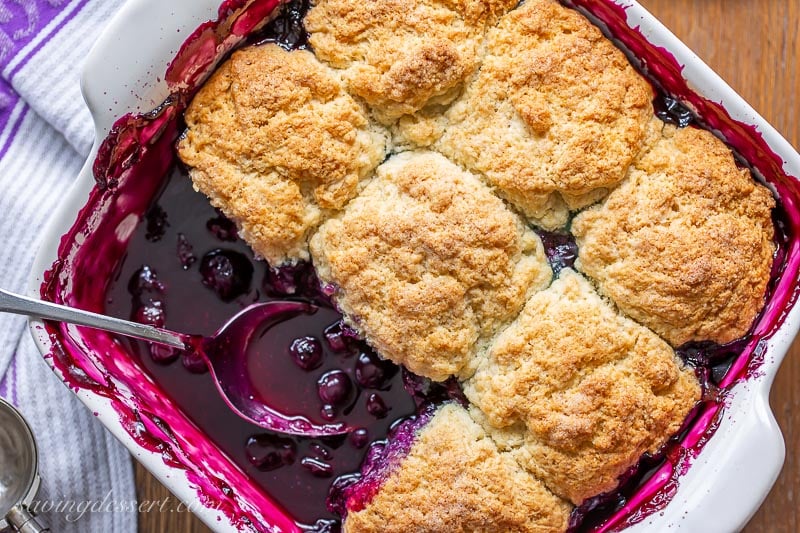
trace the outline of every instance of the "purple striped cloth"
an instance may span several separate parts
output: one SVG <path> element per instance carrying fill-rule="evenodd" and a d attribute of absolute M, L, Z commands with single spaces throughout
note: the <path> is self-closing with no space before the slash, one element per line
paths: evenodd
<path fill-rule="evenodd" d="M 40 235 L 51 214 L 80 170 L 93 142 L 93 124 L 80 94 L 79 79 L 83 61 L 105 22 L 125 0 L 0 0 L 0 287 L 24 293 Z M 128 532 L 136 530 L 135 493 L 130 456 L 50 371 L 34 345 L 24 318 L 0 313 L 0 395 L 18 407 L 31 424 L 39 445 L 42 488 L 34 508 L 54 532 Z"/>

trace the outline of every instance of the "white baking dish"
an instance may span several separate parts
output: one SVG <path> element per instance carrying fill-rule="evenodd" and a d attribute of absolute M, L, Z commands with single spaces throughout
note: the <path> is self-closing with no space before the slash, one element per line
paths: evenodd
<path fill-rule="evenodd" d="M 800 308 L 796 305 L 785 318 L 779 330 L 770 336 L 758 373 L 735 386 L 728 399 L 728 406 L 714 435 L 679 482 L 677 492 L 665 508 L 631 527 L 629 531 L 684 531 L 727 532 L 740 529 L 757 510 L 778 476 L 784 457 L 783 438 L 771 412 L 768 401 L 770 388 L 779 366 L 800 326 Z M 220 0 L 174 0 L 167 9 L 160 0 L 129 0 L 110 23 L 87 59 L 82 81 L 84 95 L 95 121 L 97 141 L 73 188 L 52 218 L 34 266 L 30 286 L 32 295 L 39 296 L 44 274 L 56 259 L 61 238 L 72 225 L 95 184 L 92 174 L 92 165 L 100 141 L 105 137 L 116 118 L 130 111 L 148 110 L 162 101 L 168 92 L 161 75 L 187 35 L 201 23 L 215 17 Z M 780 135 L 692 52 L 635 1 L 617 2 L 625 6 L 628 26 L 638 29 L 648 41 L 669 51 L 684 68 L 683 76 L 697 94 L 713 102 L 720 102 L 732 119 L 756 127 L 770 149 L 782 159 L 784 172 L 790 176 L 800 176 L 800 157 Z M 189 504 L 206 524 L 216 531 L 236 531 L 237 527 L 228 515 L 199 504 L 198 489 L 183 470 L 167 466 L 160 455 L 141 447 L 129 433 L 110 400 L 84 389 L 75 391 L 85 404 L 118 439 L 126 445 L 134 456 L 178 497 Z M 43 354 L 50 354 L 53 345 L 41 322 L 31 320 L 31 330 Z M 612 5 L 611 1 L 596 0 L 596 6 Z"/>

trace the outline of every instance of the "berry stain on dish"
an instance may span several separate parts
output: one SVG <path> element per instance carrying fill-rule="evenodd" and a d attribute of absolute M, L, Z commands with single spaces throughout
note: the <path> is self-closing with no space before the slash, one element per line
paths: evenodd
<path fill-rule="evenodd" d="M 157 326 L 209 335 L 251 303 L 290 300 L 316 309 L 271 323 L 246 351 L 248 377 L 258 395 L 274 399 L 280 410 L 297 412 L 318 423 L 345 423 L 353 429 L 349 434 L 306 438 L 269 433 L 233 415 L 216 391 L 202 359 L 84 330 L 85 342 L 77 344 L 67 331 L 48 324 L 56 348 L 52 356 L 72 387 L 89 389 L 111 399 L 132 433 L 144 447 L 162 453 L 166 463 L 185 469 L 207 502 L 218 504 L 239 527 L 259 529 L 259 512 L 274 508 L 288 516 L 284 523 L 308 531 L 338 531 L 345 513 L 362 511 L 379 494 L 386 479 L 412 451 L 414 443 L 446 405 L 464 406 L 469 403 L 456 380 L 435 383 L 386 360 L 346 323 L 336 297 L 338 287 L 322 281 L 309 261 L 274 267 L 257 258 L 238 227 L 192 187 L 188 169 L 176 159 L 174 145 L 184 128 L 182 115 L 217 57 L 202 57 L 202 65 L 191 64 L 209 43 L 218 43 L 222 56 L 237 44 L 276 43 L 286 50 L 307 49 L 308 37 L 303 26 L 308 2 L 288 2 L 280 16 L 262 28 L 258 25 L 279 3 L 275 1 L 227 2 L 220 10 L 221 22 L 204 25 L 188 40 L 167 76 L 174 89 L 172 96 L 151 114 L 122 117 L 102 146 L 94 170 L 99 183 L 72 233 L 61 243 L 65 251 L 78 234 L 95 245 L 62 255 L 42 287 L 41 296 Z M 724 404 L 724 390 L 753 370 L 753 356 L 782 319 L 778 311 L 796 300 L 796 264 L 789 262 L 789 250 L 797 247 L 798 215 L 779 206 L 773 212 L 775 252 L 766 299 L 777 304 L 765 307 L 747 336 L 722 345 L 710 341 L 682 343 L 674 352 L 695 372 L 703 394 L 677 432 L 655 453 L 647 453 L 619 477 L 620 486 L 570 507 L 569 530 L 606 531 L 632 524 L 665 505 L 691 459 L 714 432 L 716 416 Z M 776 188 L 779 198 L 797 195 L 756 133 L 728 119 L 723 110 L 689 92 L 673 59 L 626 26 L 624 12 L 612 4 L 577 1 L 567 3 L 590 12 L 604 23 L 622 47 L 646 64 L 656 86 L 655 113 L 664 122 L 682 128 L 711 127 L 720 132 Z M 560 229 L 535 229 L 549 270 L 568 279 L 579 260 L 579 247 L 566 225 Z M 151 399 L 140 404 L 124 396 L 107 376 L 80 363 L 77 346 L 84 344 L 117 356 L 112 369 L 123 376 L 141 370 L 143 378 L 130 384 Z M 72 273 L 81 268 L 92 278 L 109 280 L 104 294 L 81 283 Z M 123 240 L 115 237 L 131 212 L 143 219 Z M 235 488 L 214 475 L 214 470 L 237 482 Z M 194 465 L 200 453 L 212 468 Z M 126 205 L 114 201 L 123 190 Z M 193 443 L 184 434 L 206 439 Z M 681 100 L 697 111 L 700 121 Z M 100 226 L 94 214 L 103 213 Z"/>

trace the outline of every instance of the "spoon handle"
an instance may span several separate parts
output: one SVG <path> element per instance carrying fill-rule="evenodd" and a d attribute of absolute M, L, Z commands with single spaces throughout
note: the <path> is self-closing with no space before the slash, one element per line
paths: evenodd
<path fill-rule="evenodd" d="M 94 328 L 170 346 L 174 348 L 185 349 L 185 343 L 182 335 L 171 331 L 82 310 L 22 296 L 0 289 L 0 312 L 6 312 L 59 321 Z"/>

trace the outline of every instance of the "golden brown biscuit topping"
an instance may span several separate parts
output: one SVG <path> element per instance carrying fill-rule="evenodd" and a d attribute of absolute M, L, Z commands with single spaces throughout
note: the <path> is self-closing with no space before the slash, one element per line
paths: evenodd
<path fill-rule="evenodd" d="M 385 153 L 385 136 L 371 127 L 364 111 L 344 90 L 340 80 L 307 51 L 286 51 L 272 44 L 240 50 L 224 63 L 198 93 L 186 112 L 187 131 L 179 146 L 179 156 L 189 167 L 195 186 L 211 198 L 213 203 L 239 224 L 244 238 L 273 265 L 289 260 L 308 259 L 306 244 L 308 234 L 324 217 L 325 210 L 339 209 L 358 192 L 359 182 L 379 164 Z"/>
<path fill-rule="evenodd" d="M 338 287 L 337 302 L 348 319 L 383 356 L 405 366 L 416 373 L 440 380 L 467 371 L 480 343 L 518 313 L 530 293 L 547 285 L 551 274 L 539 238 L 480 181 L 436 153 L 407 153 L 396 156 L 377 169 L 377 176 L 343 213 L 325 223 L 311 241 L 311 251 L 320 279 Z"/>
<path fill-rule="evenodd" d="M 521 468 L 510 454 L 500 452 L 480 426 L 474 422 L 463 408 L 453 403 L 440 408 L 434 417 L 420 432 L 408 455 L 401 464 L 385 481 L 380 491 L 364 510 L 348 514 L 344 527 L 346 533 L 393 532 L 479 532 L 540 533 L 564 531 L 567 527 L 571 506 L 547 490 L 541 482 Z"/>
<path fill-rule="evenodd" d="M 631 66 L 622 52 L 604 37 L 596 27 L 575 11 L 565 8 L 554 0 L 529 0 L 501 20 L 497 28 L 490 31 L 487 45 L 488 51 L 477 78 L 468 86 L 466 93 L 447 113 L 448 127 L 437 147 L 468 169 L 482 173 L 501 195 L 523 211 L 534 223 L 548 229 L 565 226 L 570 211 L 593 203 L 624 178 L 627 168 L 642 148 L 647 124 L 653 115 L 651 86 Z"/>
<path fill-rule="evenodd" d="M 744 336 L 762 307 L 775 251 L 771 210 L 775 204 L 768 190 L 754 181 L 747 170 L 738 168 L 729 149 L 708 131 L 691 128 L 679 129 L 663 125 L 663 136 L 632 168 L 627 180 L 601 205 L 581 213 L 571 225 L 580 249 L 578 268 L 598 282 L 600 288 L 628 315 L 652 329 L 676 347 L 689 341 L 709 340 L 722 344 Z"/>
<path fill-rule="evenodd" d="M 318 57 L 335 68 L 344 69 L 344 77 L 351 91 L 373 107 L 381 121 L 389 123 L 405 114 L 413 114 L 429 104 L 449 103 L 458 95 L 461 85 L 479 67 L 481 47 L 485 31 L 504 13 L 516 6 L 518 0 L 392 0 L 374 1 L 352 0 L 317 0 L 304 21 L 310 36 L 310 42 Z"/>
<path fill-rule="evenodd" d="M 700 398 L 700 387 L 692 371 L 684 367 L 669 346 L 650 331 L 620 315 L 597 295 L 589 282 L 568 268 L 548 289 L 533 295 L 519 316 L 492 344 L 473 377 L 465 383 L 464 390 L 471 402 L 484 413 L 490 426 L 500 428 L 525 426 L 520 435 L 521 446 L 515 452 L 517 459 L 555 493 L 578 505 L 588 497 L 616 489 L 619 477 L 645 452 L 656 452 L 679 429 L 690 409 Z"/>

